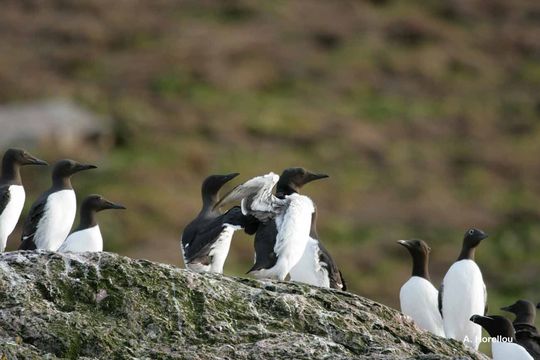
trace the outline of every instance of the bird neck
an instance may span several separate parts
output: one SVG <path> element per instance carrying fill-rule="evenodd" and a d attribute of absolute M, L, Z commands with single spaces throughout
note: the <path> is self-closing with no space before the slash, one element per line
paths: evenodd
<path fill-rule="evenodd" d="M 77 229 L 77 231 L 78 231 L 93 227 L 97 225 L 97 215 L 96 217 L 97 212 L 95 210 L 83 207 L 81 210 L 80 221 L 80 223 Z"/>
<path fill-rule="evenodd" d="M 52 183 L 53 181 L 53 188 L 56 189 L 61 189 L 63 190 L 72 189 L 71 178 L 70 176 L 53 176 Z"/>
<path fill-rule="evenodd" d="M 291 195 L 298 192 L 298 189 L 293 185 L 286 183 L 278 183 L 276 186 L 276 196 L 279 198 L 283 198 L 286 196 Z"/>
<path fill-rule="evenodd" d="M 525 312 L 527 313 L 523 313 L 517 314 L 515 320 L 512 322 L 515 324 L 521 324 L 534 325 L 535 321 L 535 314 L 533 313 Z"/>
<path fill-rule="evenodd" d="M 214 214 L 219 211 L 219 209 L 215 209 L 214 207 L 218 200 L 216 195 L 204 194 L 202 195 L 203 205 L 200 214 L 205 216 Z"/>
<path fill-rule="evenodd" d="M 415 253 L 410 255 L 412 255 L 413 262 L 412 275 L 413 276 L 415 276 L 425 278 L 426 280 L 430 281 L 429 271 L 428 268 L 428 264 L 429 262 L 428 257 L 422 254 Z"/>
<path fill-rule="evenodd" d="M 476 248 L 474 247 L 470 247 L 464 244 L 462 248 L 459 256 L 457 260 L 459 261 L 462 260 L 475 260 L 475 252 Z"/>
<path fill-rule="evenodd" d="M 4 158 L 2 162 L 2 174 L 1 178 L 2 182 L 6 183 L 10 183 L 20 185 L 22 184 L 20 173 L 20 165 L 16 162 L 8 158 Z"/>

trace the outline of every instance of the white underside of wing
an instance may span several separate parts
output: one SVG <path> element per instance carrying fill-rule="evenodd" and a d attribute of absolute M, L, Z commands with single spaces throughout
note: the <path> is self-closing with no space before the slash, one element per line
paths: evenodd
<path fill-rule="evenodd" d="M 8 237 L 13 231 L 19 219 L 21 213 L 24 206 L 25 198 L 25 192 L 23 186 L 19 185 L 11 185 L 8 190 L 10 193 L 10 198 L 8 203 L 3 211 L 0 215 L 0 250 L 2 253 L 5 249 Z"/>
<path fill-rule="evenodd" d="M 57 251 L 70 232 L 76 213 L 76 199 L 75 192 L 71 189 L 67 190 L 63 190 L 53 193 L 48 196 L 44 211 L 43 217 L 39 221 L 36 232 L 34 236 L 34 243 L 38 249 L 43 249 L 53 251 Z"/>
<path fill-rule="evenodd" d="M 278 258 L 276 263 L 272 268 L 250 272 L 255 276 L 259 278 L 271 278 L 284 280 L 290 271 L 298 262 L 302 256 L 309 238 L 312 214 L 315 210 L 313 203 L 307 196 L 300 195 L 295 193 L 286 197 L 285 201 L 289 204 L 284 207 L 284 211 L 279 213 L 276 218 L 277 234 L 274 250 Z"/>
<path fill-rule="evenodd" d="M 444 332 L 442 318 L 438 309 L 438 291 L 427 279 L 413 275 L 400 289 L 400 301 L 401 311 L 406 315 L 412 318 L 419 327 L 432 333 L 439 336 L 444 336 Z"/>
<path fill-rule="evenodd" d="M 493 360 L 533 360 L 533 358 L 523 347 L 518 344 L 514 343 L 509 343 L 494 341 L 492 344 L 492 350 Z"/>
<path fill-rule="evenodd" d="M 481 340 L 482 330 L 481 326 L 474 323 L 469 320 L 472 315 L 483 315 L 486 301 L 485 297 L 483 277 L 480 270 L 475 262 L 471 260 L 461 260 L 454 263 L 450 268 L 444 278 L 443 283 L 443 297 L 442 301 L 443 309 L 443 323 L 446 336 L 463 342 L 474 349 L 478 349 Z"/>
<path fill-rule="evenodd" d="M 96 226 L 71 233 L 57 251 L 61 252 L 98 252 L 103 251 L 103 241 L 99 226 L 97 224 Z"/>
<path fill-rule="evenodd" d="M 327 288 L 331 287 L 328 272 L 320 261 L 319 254 L 320 250 L 319 249 L 318 241 L 310 237 L 309 238 L 302 256 L 295 266 L 293 266 L 289 273 L 290 275 L 290 280 L 307 284 Z"/>

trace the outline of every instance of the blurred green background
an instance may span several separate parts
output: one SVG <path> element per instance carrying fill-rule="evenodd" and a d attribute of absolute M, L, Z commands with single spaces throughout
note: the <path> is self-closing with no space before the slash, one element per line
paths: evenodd
<path fill-rule="evenodd" d="M 365 1 L 208 1 L 4 0 L 0 17 L 0 103 L 6 105 L 53 98 L 68 98 L 113 123 L 111 141 L 103 146 L 87 141 L 67 150 L 51 140 L 28 148 L 49 161 L 64 157 L 97 163 L 99 170 L 76 175 L 73 180 L 79 200 L 88 193 L 99 193 L 128 207 L 128 211 L 99 214 L 107 251 L 182 266 L 178 240 L 184 226 L 200 209 L 200 183 L 209 174 L 240 171 L 238 181 L 293 165 L 329 174 L 331 178 L 306 186 L 304 190 L 319 206 L 319 234 L 341 268 L 352 291 L 398 308 L 398 289 L 409 276 L 411 265 L 407 251 L 395 243 L 397 239 L 424 238 L 432 247 L 431 275 L 436 286 L 459 252 L 464 231 L 473 225 L 491 234 L 477 252 L 477 261 L 485 274 L 491 310 L 520 298 L 540 301 L 540 2 L 531 0 Z M 253 259 L 252 239 L 240 234 L 234 240 L 224 272 L 242 277 Z M 48 169 L 23 169 L 23 179 L 27 187 L 27 206 L 49 186 Z M 10 237 L 9 249 L 19 246 L 19 231 Z"/>

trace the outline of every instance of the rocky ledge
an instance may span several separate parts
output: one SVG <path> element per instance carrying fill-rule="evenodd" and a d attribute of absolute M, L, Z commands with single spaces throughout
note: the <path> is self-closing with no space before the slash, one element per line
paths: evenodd
<path fill-rule="evenodd" d="M 375 302 L 350 293 L 315 288 L 292 283 L 268 282 L 214 275 L 202 275 L 165 265 L 142 260 L 136 260 L 109 253 L 65 254 L 42 252 L 13 252 L 0 255 L 0 359 L 17 359 L 93 358 L 104 359 L 488 359 L 483 355 L 466 350 L 460 343 L 433 336 L 420 330 L 397 311 Z"/>

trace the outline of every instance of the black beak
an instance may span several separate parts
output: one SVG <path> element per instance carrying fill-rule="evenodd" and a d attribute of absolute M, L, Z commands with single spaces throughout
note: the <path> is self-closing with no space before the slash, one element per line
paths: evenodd
<path fill-rule="evenodd" d="M 504 307 L 501 307 L 500 310 L 508 312 L 512 312 L 512 306 L 508 306 Z"/>
<path fill-rule="evenodd" d="M 39 159 L 29 154 L 26 157 L 26 165 L 49 165 L 46 161 Z"/>
<path fill-rule="evenodd" d="M 74 168 L 74 173 L 80 172 L 81 171 L 93 169 L 97 168 L 97 166 L 89 164 L 76 164 Z"/>
<path fill-rule="evenodd" d="M 232 174 L 224 175 L 223 179 L 224 177 L 224 183 L 226 183 L 233 179 L 239 175 L 239 173 L 230 173 Z"/>
<path fill-rule="evenodd" d="M 540 309 L 540 303 L 538 303 L 536 307 L 539 309 Z"/>
<path fill-rule="evenodd" d="M 397 243 L 409 249 L 411 246 L 409 241 L 407 240 L 398 240 Z"/>
<path fill-rule="evenodd" d="M 104 204 L 103 209 L 126 209 L 126 207 L 120 204 L 118 204 L 111 202 L 107 200 L 104 200 Z"/>
<path fill-rule="evenodd" d="M 478 315 L 473 315 L 472 317 L 471 315 L 470 321 L 482 326 L 491 320 L 492 320 L 490 317 Z"/>
<path fill-rule="evenodd" d="M 325 178 L 328 178 L 329 176 L 325 174 L 316 174 L 308 172 L 307 172 L 304 178 L 304 184 L 306 184 L 313 181 Z"/>

